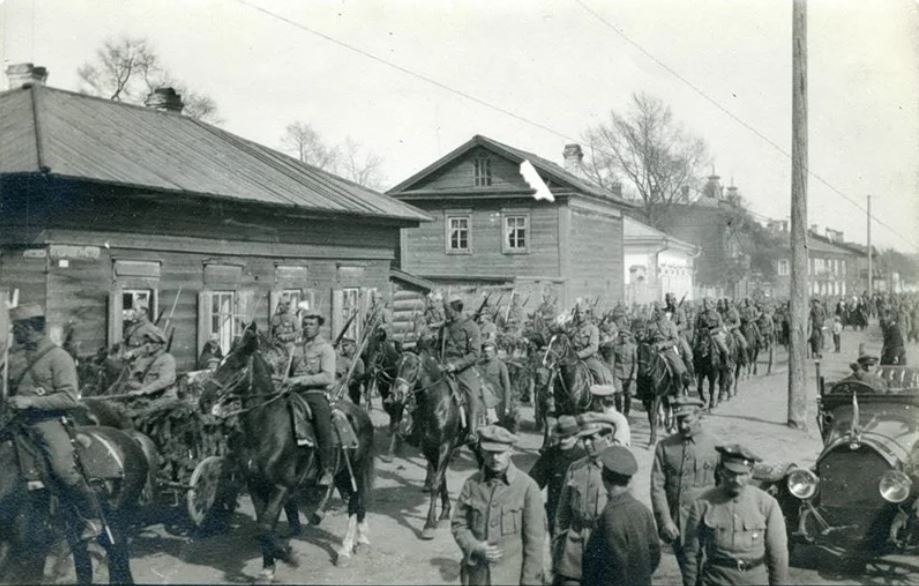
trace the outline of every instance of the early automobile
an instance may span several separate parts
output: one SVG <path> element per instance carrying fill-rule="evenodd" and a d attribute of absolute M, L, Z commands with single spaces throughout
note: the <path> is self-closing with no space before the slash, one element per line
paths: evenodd
<path fill-rule="evenodd" d="M 812 469 L 794 468 L 787 473 L 779 494 L 792 542 L 805 542 L 837 549 L 848 559 L 856 563 L 894 551 L 919 551 L 919 507 L 916 500 L 919 489 L 919 369 L 902 366 L 886 366 L 877 371 L 887 384 L 868 384 L 851 377 L 828 385 L 820 378 L 820 395 L 818 399 L 818 423 L 824 446 Z"/>

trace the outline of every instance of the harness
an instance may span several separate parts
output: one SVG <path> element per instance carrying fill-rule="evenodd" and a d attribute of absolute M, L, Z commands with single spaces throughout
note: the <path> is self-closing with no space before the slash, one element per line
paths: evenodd
<path fill-rule="evenodd" d="M 585 365 L 583 360 L 576 358 L 567 362 L 563 362 L 560 353 L 555 352 L 552 348 L 559 335 L 554 335 L 550 340 L 543 358 L 543 366 L 550 368 L 550 375 L 547 387 L 553 402 L 554 400 L 554 385 L 556 380 L 559 380 L 562 388 L 565 392 L 567 396 L 573 400 L 573 394 L 564 377 L 559 376 L 561 366 L 581 366 L 586 369 L 589 384 L 594 384 L 593 375 L 590 369 Z M 591 394 L 588 392 L 584 393 L 580 403 L 574 405 L 575 412 L 580 412 L 585 410 L 589 407 L 591 400 Z M 555 359 L 551 367 L 547 361 L 551 353 Z"/>

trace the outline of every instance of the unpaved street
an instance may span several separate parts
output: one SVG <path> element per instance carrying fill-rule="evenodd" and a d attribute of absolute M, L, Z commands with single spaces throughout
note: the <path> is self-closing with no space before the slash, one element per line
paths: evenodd
<path fill-rule="evenodd" d="M 339 500 L 320 527 L 305 527 L 303 535 L 291 541 L 300 558 L 300 568 L 279 566 L 277 578 L 285 582 L 331 584 L 458 584 L 460 554 L 445 522 L 432 542 L 419 539 L 429 499 L 421 490 L 425 471 L 422 458 L 409 447 L 403 456 L 388 464 L 378 459 L 375 498 L 369 517 L 372 547 L 359 553 L 345 568 L 333 565 L 333 549 L 345 531 L 346 520 Z M 251 505 L 245 496 L 228 534 L 197 539 L 171 534 L 162 524 L 152 525 L 133 541 L 133 567 L 136 580 L 144 582 L 244 583 L 254 580 L 262 563 L 254 536 Z M 786 354 L 779 348 L 773 374 L 741 381 L 740 396 L 708 417 L 705 424 L 720 438 L 744 443 L 769 462 L 793 462 L 809 467 L 821 447 L 815 420 L 813 368 L 810 368 L 808 432 L 794 431 L 786 427 Z M 919 584 L 919 561 L 891 555 L 876 565 L 869 565 L 864 575 L 845 574 L 841 561 L 830 553 L 809 548 L 799 549 L 791 575 L 796 584 L 868 583 L 873 584 Z M 881 343 L 876 325 L 864 333 L 845 332 L 842 354 L 824 353 L 823 369 L 828 381 L 837 379 L 848 371 L 847 364 L 855 358 L 859 342 L 868 342 L 868 348 L 878 353 Z M 632 414 L 634 450 L 641 466 L 633 490 L 645 503 L 649 504 L 649 476 L 653 451 L 647 447 L 648 428 L 643 411 Z M 514 463 L 527 471 L 536 457 L 541 437 L 532 432 L 532 411 L 525 409 L 526 427 L 521 434 L 522 442 Z M 471 458 L 464 452 L 455 460 L 448 475 L 451 495 L 457 495 L 464 478 L 474 470 Z M 655 577 L 657 584 L 679 583 L 679 574 L 674 557 L 667 552 Z M 386 416 L 376 409 L 373 416 L 379 427 L 378 450 L 384 445 Z M 915 364 L 919 355 L 915 346 L 909 349 L 911 363 Z M 73 579 L 68 571 L 63 580 Z"/>

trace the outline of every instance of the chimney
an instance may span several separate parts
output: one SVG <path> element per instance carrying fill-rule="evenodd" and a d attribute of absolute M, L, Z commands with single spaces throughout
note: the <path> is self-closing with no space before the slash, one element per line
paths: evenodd
<path fill-rule="evenodd" d="M 37 67 L 30 63 L 21 63 L 9 65 L 6 70 L 8 81 L 9 89 L 16 89 L 22 87 L 27 87 L 33 84 L 44 85 L 49 75 L 47 69 L 41 66 Z"/>
<path fill-rule="evenodd" d="M 575 143 L 565 145 L 563 152 L 564 167 L 566 171 L 576 175 L 580 175 L 582 161 L 584 156 L 581 146 Z"/>
<path fill-rule="evenodd" d="M 172 112 L 181 113 L 184 107 L 181 97 L 173 88 L 169 87 L 155 89 L 146 99 L 144 103 L 148 107 Z"/>

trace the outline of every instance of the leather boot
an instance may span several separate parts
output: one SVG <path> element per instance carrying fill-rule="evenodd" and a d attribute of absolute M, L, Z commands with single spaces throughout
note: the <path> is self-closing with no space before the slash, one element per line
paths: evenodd
<path fill-rule="evenodd" d="M 82 524 L 78 537 L 78 541 L 90 541 L 95 539 L 103 533 L 102 513 L 96 496 L 85 482 L 80 482 L 76 485 L 68 487 L 69 497 L 78 519 Z"/>

